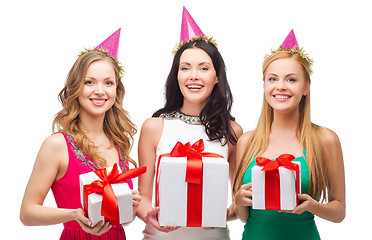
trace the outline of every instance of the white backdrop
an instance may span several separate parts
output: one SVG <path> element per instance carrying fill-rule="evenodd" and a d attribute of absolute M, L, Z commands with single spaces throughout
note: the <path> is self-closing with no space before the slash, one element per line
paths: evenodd
<path fill-rule="evenodd" d="M 179 40 L 182 9 L 185 5 L 204 33 L 215 37 L 227 67 L 227 74 L 234 98 L 233 115 L 245 131 L 252 130 L 256 125 L 260 111 L 262 98 L 261 63 L 265 54 L 279 45 L 293 27 L 299 43 L 314 60 L 311 91 L 312 99 L 312 121 L 333 130 L 340 136 L 343 149 L 346 173 L 347 201 L 347 217 L 340 225 L 316 218 L 322 240 L 356 238 L 365 239 L 369 223 L 371 191 L 367 188 L 367 176 L 371 174 L 371 155 L 369 151 L 371 143 L 370 109 L 371 77 L 371 28 L 372 18 L 366 1 L 231 1 L 164 0 L 152 1 L 107 0 L 103 1 L 31 1 L 21 0 L 17 1 L 1 1 L 0 6 L 0 44 L 1 48 L 0 71 L 2 105 L 0 121 L 2 172 L 0 176 L 2 187 L 0 202 L 2 235 L 15 239 L 58 239 L 63 225 L 53 226 L 31 227 L 23 226 L 19 219 L 19 210 L 23 195 L 35 158 L 43 140 L 50 135 L 53 116 L 61 108 L 56 96 L 62 88 L 67 74 L 82 49 L 95 46 L 120 27 L 122 28 L 119 55 L 126 72 L 123 81 L 127 92 L 124 105 L 138 129 L 131 156 L 137 160 L 137 146 L 141 125 L 152 113 L 163 105 L 163 87 L 173 59 L 171 51 Z M 128 239 L 140 239 L 144 224 L 138 219 L 125 228 Z M 240 239 L 244 225 L 237 220 L 229 223 L 232 239 Z M 55 206 L 53 196 L 49 193 L 44 205 Z"/>

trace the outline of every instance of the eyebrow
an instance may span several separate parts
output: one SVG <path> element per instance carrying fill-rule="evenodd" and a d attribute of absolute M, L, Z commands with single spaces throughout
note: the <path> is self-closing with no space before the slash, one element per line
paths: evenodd
<path fill-rule="evenodd" d="M 286 77 L 293 76 L 291 75 L 298 76 L 294 73 L 289 73 L 291 74 L 287 74 Z"/>
<path fill-rule="evenodd" d="M 113 80 L 116 78 L 114 77 L 108 77 L 103 80 Z M 86 76 L 85 79 L 89 79 L 96 80 L 96 78 L 88 76 Z"/>
<path fill-rule="evenodd" d="M 202 65 L 206 64 L 209 65 L 213 65 L 211 63 L 207 62 L 202 62 L 197 65 Z M 180 65 L 184 64 L 188 65 L 192 65 L 188 62 L 180 62 Z"/>
<path fill-rule="evenodd" d="M 291 75 L 297 76 L 295 73 L 290 73 L 286 75 L 286 77 L 293 76 Z M 277 77 L 278 75 L 274 73 L 270 73 L 267 75 L 272 75 Z"/>

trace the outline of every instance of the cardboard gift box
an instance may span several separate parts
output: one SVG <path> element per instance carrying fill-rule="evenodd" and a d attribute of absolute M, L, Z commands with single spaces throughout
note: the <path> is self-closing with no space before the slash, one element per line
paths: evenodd
<path fill-rule="evenodd" d="M 118 168 L 117 163 L 114 166 L 106 169 L 100 169 L 94 172 L 79 175 L 81 203 L 89 218 L 94 226 L 101 220 L 110 222 L 114 226 L 120 224 L 129 222 L 133 220 L 133 213 L 132 192 L 127 183 L 126 180 L 141 175 L 146 171 L 146 167 L 136 168 L 121 172 Z"/>
<path fill-rule="evenodd" d="M 165 154 L 159 157 L 157 166 L 156 185 L 156 205 L 160 207 L 158 215 L 158 219 L 161 226 L 170 225 L 193 227 L 226 227 L 226 216 L 228 192 L 228 182 L 229 168 L 228 163 L 221 155 L 203 152 L 204 148 L 203 140 L 200 140 L 192 146 L 188 143 L 184 145 L 178 142 L 170 154 Z"/>
<path fill-rule="evenodd" d="M 278 210 L 293 210 L 298 204 L 298 196 L 301 192 L 301 176 L 300 171 L 301 167 L 300 162 L 292 162 L 295 156 L 288 154 L 281 155 L 273 161 L 263 157 L 257 157 L 256 161 L 257 165 L 252 168 L 252 200 L 253 202 L 252 209 Z"/>

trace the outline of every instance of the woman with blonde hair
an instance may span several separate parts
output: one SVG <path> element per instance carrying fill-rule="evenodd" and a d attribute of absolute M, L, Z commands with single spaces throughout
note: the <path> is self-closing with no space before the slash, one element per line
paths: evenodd
<path fill-rule="evenodd" d="M 314 220 L 314 215 L 333 222 L 341 222 L 345 216 L 345 182 L 342 152 L 339 140 L 336 134 L 330 130 L 312 123 L 310 117 L 310 78 L 312 61 L 304 51 L 298 47 L 297 41 L 292 30 L 279 49 L 272 51 L 271 55 L 266 56 L 263 65 L 264 96 L 262 110 L 256 130 L 245 133 L 239 140 L 237 146 L 237 171 L 234 179 L 233 194 L 236 215 L 245 223 L 243 239 L 287 239 L 320 239 Z M 301 164 L 301 184 L 302 194 L 297 195 L 300 203 L 293 211 L 281 211 L 252 209 L 252 195 L 251 170 L 256 164 L 256 158 L 262 156 L 273 160 L 281 154 L 293 154 Z"/>
<path fill-rule="evenodd" d="M 137 165 L 129 156 L 136 128 L 129 118 L 127 113 L 122 107 L 125 90 L 121 80 L 122 69 L 116 58 L 120 29 L 95 49 L 82 52 L 70 71 L 67 78 L 65 86 L 58 96 L 63 108 L 57 114 L 53 122 L 53 128 L 54 134 L 47 138 L 42 145 L 35 162 L 34 168 L 27 186 L 21 208 L 20 218 L 24 225 L 48 225 L 64 223 L 64 229 L 60 239 L 125 239 L 125 234 L 122 226 L 113 226 L 107 221 L 104 225 L 101 221 L 94 227 L 83 210 L 80 202 L 79 175 L 99 169 L 118 164 L 123 171 L 129 168 L 128 162 Z M 42 205 L 50 188 L 52 189 L 58 208 L 50 208 Z M 132 190 L 133 198 L 134 216 L 140 199 L 137 191 Z M 132 182 L 127 180 L 129 186 L 133 188 Z"/>

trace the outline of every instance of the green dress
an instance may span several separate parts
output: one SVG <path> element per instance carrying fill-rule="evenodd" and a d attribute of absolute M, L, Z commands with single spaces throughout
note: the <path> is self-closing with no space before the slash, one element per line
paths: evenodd
<path fill-rule="evenodd" d="M 245 225 L 242 240 L 316 240 L 320 238 L 314 219 L 314 215 L 307 211 L 301 214 L 286 213 L 273 210 L 264 210 L 252 209 L 252 207 L 248 207 L 249 217 Z M 308 166 L 304 158 L 304 157 L 299 157 L 292 161 L 297 161 L 301 162 L 301 193 L 308 193 L 309 181 L 309 173 Z M 255 159 L 248 168 L 243 178 L 243 184 L 251 182 L 251 168 L 256 165 Z M 304 152 L 305 157 L 306 157 L 306 153 Z"/>

